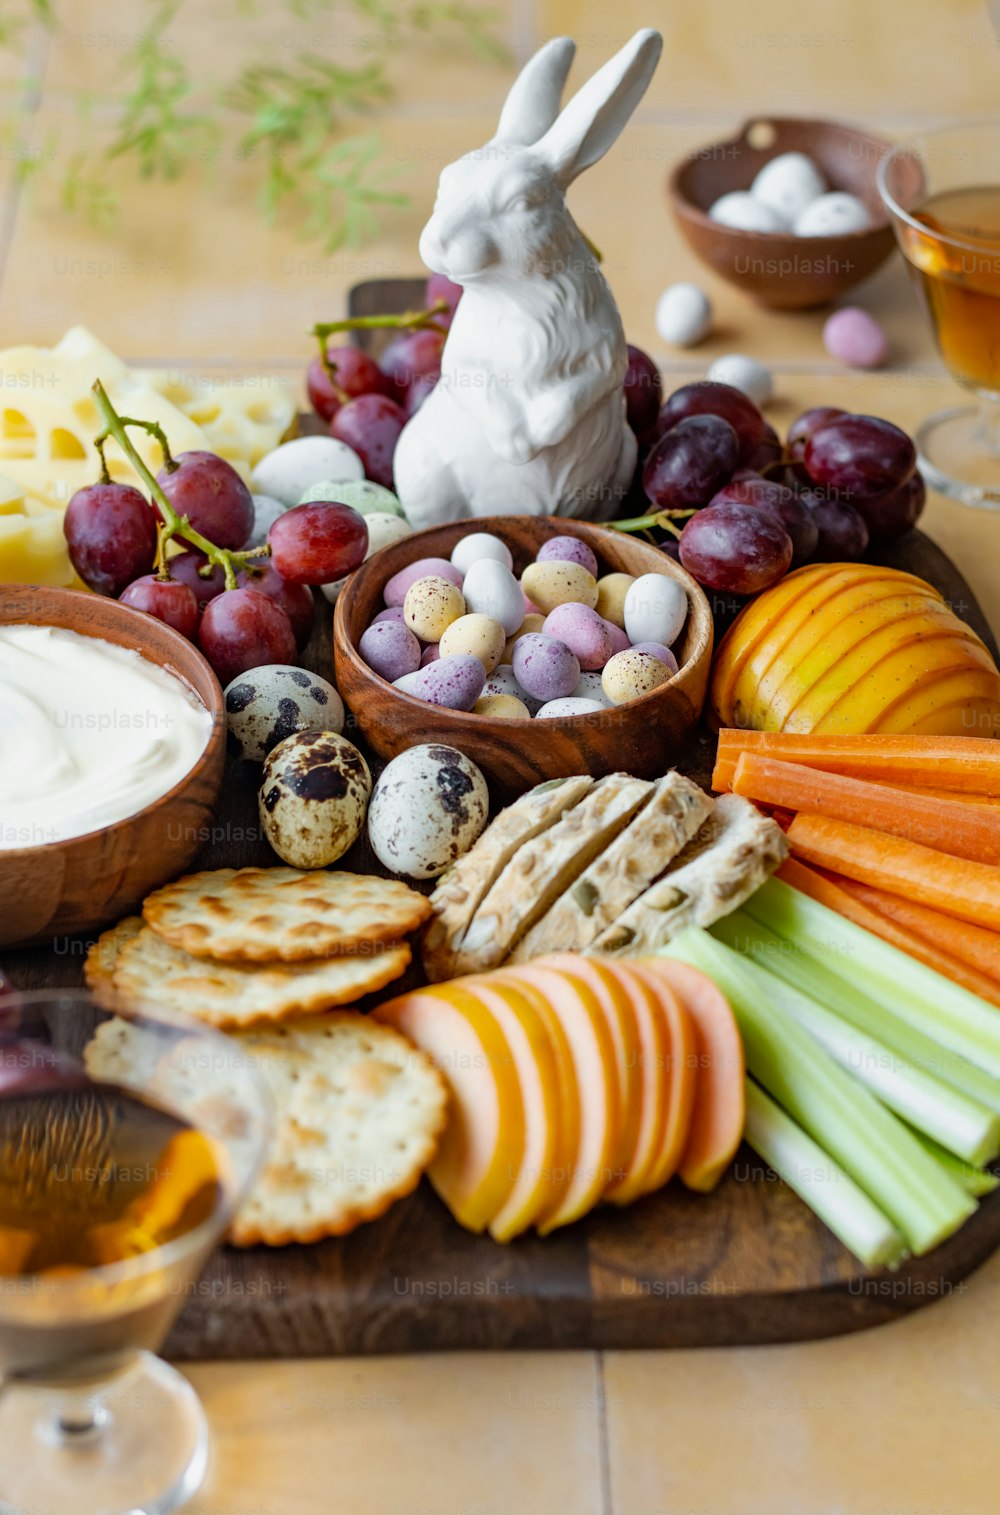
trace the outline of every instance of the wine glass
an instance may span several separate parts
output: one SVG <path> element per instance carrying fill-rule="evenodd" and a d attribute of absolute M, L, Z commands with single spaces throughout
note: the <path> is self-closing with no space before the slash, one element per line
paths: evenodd
<path fill-rule="evenodd" d="M 977 398 L 975 403 L 950 408 L 926 419 L 916 433 L 922 472 L 936 489 L 971 506 L 1000 509 L 1000 121 L 981 121 L 925 131 L 899 144 L 879 162 L 878 187 L 894 224 L 897 239 L 932 325 L 939 353 L 955 380 Z"/>
<path fill-rule="evenodd" d="M 147 1016 L 105 1013 L 81 990 L 5 994 L 0 1000 L 0 1511 L 5 1515 L 162 1515 L 190 1497 L 205 1475 L 208 1442 L 205 1415 L 188 1381 L 155 1356 L 198 1273 L 254 1179 L 269 1131 L 269 1105 L 258 1075 L 236 1042 L 192 1022 L 173 1024 Z"/>

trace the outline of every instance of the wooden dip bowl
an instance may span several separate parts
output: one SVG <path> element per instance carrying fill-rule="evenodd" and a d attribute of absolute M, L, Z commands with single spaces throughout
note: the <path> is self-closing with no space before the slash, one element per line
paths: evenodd
<path fill-rule="evenodd" d="M 416 533 L 378 552 L 349 578 L 336 603 L 334 637 L 336 684 L 368 745 L 387 760 L 416 744 L 432 742 L 453 745 L 473 760 L 502 797 L 512 797 L 543 780 L 585 772 L 598 776 L 621 770 L 646 778 L 662 774 L 674 761 L 681 744 L 699 718 L 705 698 L 713 645 L 712 611 L 702 589 L 685 570 L 655 546 L 611 530 L 568 518 L 519 516 L 465 520 Z M 534 559 L 540 546 L 552 536 L 574 534 L 593 549 L 602 573 L 621 571 L 635 576 L 655 572 L 678 580 L 687 592 L 690 609 L 677 653 L 681 667 L 670 681 L 633 702 L 582 716 L 537 721 L 496 719 L 436 706 L 397 690 L 368 667 L 357 651 L 359 638 L 383 605 L 383 588 L 390 577 L 420 557 L 449 557 L 457 542 L 472 530 L 493 533 L 510 547 L 517 575 Z"/>

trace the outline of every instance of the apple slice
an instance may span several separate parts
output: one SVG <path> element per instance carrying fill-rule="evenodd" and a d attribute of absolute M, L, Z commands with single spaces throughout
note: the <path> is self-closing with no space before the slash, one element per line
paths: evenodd
<path fill-rule="evenodd" d="M 621 967 L 647 983 L 659 1001 L 668 1028 L 669 1054 L 666 1066 L 667 1094 L 667 1110 L 659 1150 L 642 1189 L 643 1194 L 653 1192 L 666 1184 L 678 1169 L 688 1139 L 698 1078 L 697 1052 L 691 1016 L 664 976 L 650 967 L 648 958 L 622 962 Z"/>
<path fill-rule="evenodd" d="M 634 1150 L 622 1176 L 605 1190 L 604 1199 L 619 1205 L 629 1204 L 645 1192 L 644 1185 L 659 1152 L 666 1120 L 667 1068 L 669 1053 L 667 1024 L 657 993 L 637 975 L 627 972 L 628 964 L 612 959 L 600 959 L 602 969 L 616 978 L 630 1002 L 636 1025 L 636 1038 L 630 1055 L 639 1072 L 639 1119 Z"/>
<path fill-rule="evenodd" d="M 533 987 L 544 997 L 562 1026 L 571 1051 L 579 1096 L 580 1134 L 568 1187 L 553 1196 L 553 1201 L 539 1217 L 538 1230 L 543 1235 L 584 1215 L 597 1203 L 612 1174 L 612 1166 L 618 1142 L 619 1122 L 616 1054 L 606 1019 L 591 989 L 581 978 L 573 978 L 557 969 L 535 962 L 501 970 L 494 977 Z"/>
<path fill-rule="evenodd" d="M 684 963 L 665 959 L 648 959 L 645 968 L 663 976 L 690 1015 L 694 1029 L 699 1071 L 690 1131 L 678 1171 L 686 1187 L 699 1192 L 712 1192 L 740 1146 L 745 1126 L 745 1062 L 743 1044 L 732 1009 L 718 987 L 702 973 Z"/>
<path fill-rule="evenodd" d="M 470 991 L 455 983 L 410 992 L 378 1006 L 373 1015 L 406 1035 L 433 1060 L 447 1082 L 451 1096 L 449 1118 L 436 1157 L 427 1173 L 434 1187 L 457 1220 L 470 1231 L 482 1232 L 507 1203 L 520 1168 L 525 1144 L 525 1117 L 518 1074 L 506 1037 L 496 1017 Z"/>
<path fill-rule="evenodd" d="M 512 1164 L 514 1183 L 509 1195 L 489 1224 L 490 1233 L 498 1242 L 507 1242 L 533 1224 L 550 1200 L 552 1177 L 560 1165 L 560 1092 L 555 1049 L 546 1018 L 530 995 L 514 984 L 502 982 L 492 976 L 460 981 L 462 989 L 477 999 L 494 1016 L 508 1044 L 519 1080 L 524 1117 L 524 1142 L 519 1167 Z"/>

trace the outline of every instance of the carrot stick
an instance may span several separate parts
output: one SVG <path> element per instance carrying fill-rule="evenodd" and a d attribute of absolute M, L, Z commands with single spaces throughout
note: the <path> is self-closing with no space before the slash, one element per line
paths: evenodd
<path fill-rule="evenodd" d="M 777 877 L 824 905 L 989 1002 L 1000 1007 L 1000 983 L 937 947 L 890 917 L 869 906 L 857 891 L 866 888 L 849 880 L 823 874 L 790 857 L 778 868 Z M 928 910 L 939 920 L 946 919 Z"/>
<path fill-rule="evenodd" d="M 907 791 L 915 794 L 950 800 L 960 800 L 962 804 L 996 809 L 1000 809 L 1000 797 L 927 786 L 907 785 Z M 882 784 L 882 780 L 872 781 Z M 885 787 L 900 787 L 895 785 Z"/>
<path fill-rule="evenodd" d="M 856 881 L 843 879 L 840 886 L 867 908 L 895 922 L 909 932 L 1000 983 L 1000 933 L 945 915 L 938 911 Z"/>
<path fill-rule="evenodd" d="M 721 730 L 713 786 L 719 792 L 729 789 L 740 752 L 748 751 L 853 777 L 902 785 L 929 785 L 936 788 L 1000 797 L 1000 741 L 979 737 L 948 737 L 888 734 L 818 736 L 802 733 L 754 732 L 730 728 Z"/>
<path fill-rule="evenodd" d="M 872 783 L 745 751 L 738 759 L 731 787 L 735 794 L 773 806 L 819 815 L 871 828 L 980 863 L 1000 864 L 1000 818 L 984 807 L 968 806 L 956 797 L 945 799 L 916 795 L 912 791 Z"/>
<path fill-rule="evenodd" d="M 897 895 L 901 895 L 946 913 L 994 929 L 1000 929 L 1000 868 L 960 858 L 879 831 L 816 815 L 799 813 L 787 834 L 793 854 L 801 859 Z"/>

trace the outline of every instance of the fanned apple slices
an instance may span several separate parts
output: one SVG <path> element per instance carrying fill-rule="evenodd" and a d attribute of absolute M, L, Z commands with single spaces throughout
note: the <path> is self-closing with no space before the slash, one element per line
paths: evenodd
<path fill-rule="evenodd" d="M 622 1205 L 662 1187 L 678 1172 L 690 1188 L 707 1190 L 715 1186 L 741 1140 L 744 1117 L 744 1072 L 740 1039 L 731 1010 L 715 987 L 694 970 L 661 958 L 625 963 L 566 954 L 413 991 L 383 1004 L 373 1014 L 410 1037 L 436 1064 L 450 1087 L 450 1118 L 428 1177 L 462 1226 L 507 1242 L 533 1225 L 542 1235 L 582 1217 L 603 1199 Z"/>

